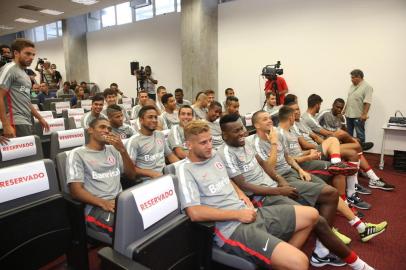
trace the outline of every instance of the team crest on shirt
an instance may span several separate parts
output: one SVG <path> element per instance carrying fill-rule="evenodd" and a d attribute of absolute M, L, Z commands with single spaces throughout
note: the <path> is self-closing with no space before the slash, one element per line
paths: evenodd
<path fill-rule="evenodd" d="M 163 144 L 163 140 L 159 138 L 157 140 L 156 138 L 156 142 L 158 145 L 162 145 Z"/>
<path fill-rule="evenodd" d="M 111 156 L 108 156 L 107 161 L 110 165 L 115 165 L 116 161 L 116 160 L 113 156 L 109 155 Z"/>
<path fill-rule="evenodd" d="M 215 165 L 219 170 L 222 170 L 224 167 L 224 165 L 220 162 L 216 162 Z"/>

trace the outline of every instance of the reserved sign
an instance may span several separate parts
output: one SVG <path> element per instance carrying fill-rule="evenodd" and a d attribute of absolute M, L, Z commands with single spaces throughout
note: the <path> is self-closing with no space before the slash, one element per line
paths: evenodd
<path fill-rule="evenodd" d="M 36 161 L 34 162 L 28 163 L 21 165 L 9 167 L 1 169 L 0 190 L 0 203 L 6 202 L 15 199 L 30 195 L 44 191 L 49 189 L 49 182 L 44 162 L 42 161 Z"/>
<path fill-rule="evenodd" d="M 35 141 L 35 137 L 33 136 L 27 136 L 23 137 L 11 138 L 7 145 L 0 145 L 0 150 L 2 158 L 2 161 L 6 161 L 24 157 L 29 156 L 36 155 L 37 151 Z"/>
<path fill-rule="evenodd" d="M 60 130 L 65 130 L 65 127 L 64 118 L 55 118 L 57 119 L 52 119 L 46 120 L 49 126 L 49 130 L 47 133 L 44 129 L 43 134 L 44 135 L 49 135 L 53 132 L 62 131 Z"/>
<path fill-rule="evenodd" d="M 154 180 L 149 181 L 144 185 L 137 188 L 132 191 L 138 210 L 141 215 L 143 223 L 144 230 L 157 222 L 172 212 L 177 209 L 178 205 L 177 197 L 174 186 L 171 176 L 168 175 L 161 178 Z"/>

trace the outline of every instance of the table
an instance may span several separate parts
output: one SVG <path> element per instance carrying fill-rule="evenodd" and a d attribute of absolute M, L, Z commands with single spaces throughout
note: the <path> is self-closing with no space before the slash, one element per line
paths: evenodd
<path fill-rule="evenodd" d="M 382 128 L 383 130 L 383 134 L 381 150 L 381 154 L 380 158 L 379 169 L 382 170 L 384 169 L 384 155 L 386 147 L 386 140 L 387 142 L 390 138 L 390 142 L 396 146 L 391 146 L 397 148 L 391 148 L 393 151 L 393 149 L 398 150 L 406 150 L 406 127 L 393 126 L 389 126 L 386 123 Z"/>

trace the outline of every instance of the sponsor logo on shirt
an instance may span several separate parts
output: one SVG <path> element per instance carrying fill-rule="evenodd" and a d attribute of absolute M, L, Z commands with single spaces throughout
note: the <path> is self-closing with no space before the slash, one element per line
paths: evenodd
<path fill-rule="evenodd" d="M 98 180 L 104 179 L 107 178 L 115 177 L 120 176 L 120 170 L 117 168 L 113 170 L 109 170 L 108 172 L 102 173 L 98 173 L 93 171 L 92 174 L 92 178 Z"/>
<path fill-rule="evenodd" d="M 250 171 L 253 167 L 254 169 L 255 164 L 256 166 L 254 159 L 252 161 L 245 165 L 243 165 L 243 171 L 246 172 Z"/>
<path fill-rule="evenodd" d="M 144 155 L 144 160 L 147 161 L 154 161 L 156 160 L 164 157 L 164 153 L 162 151 L 161 153 L 157 153 L 152 155 Z"/>
<path fill-rule="evenodd" d="M 30 88 L 24 86 L 20 86 L 19 92 L 20 90 L 20 92 L 24 92 L 29 95 L 30 93 Z"/>
<path fill-rule="evenodd" d="M 223 188 L 224 187 L 229 184 L 229 178 L 227 177 L 223 177 L 220 181 L 214 184 L 209 185 L 208 187 L 211 193 L 214 194 L 222 190 Z M 223 166 L 221 163 L 220 164 Z"/>

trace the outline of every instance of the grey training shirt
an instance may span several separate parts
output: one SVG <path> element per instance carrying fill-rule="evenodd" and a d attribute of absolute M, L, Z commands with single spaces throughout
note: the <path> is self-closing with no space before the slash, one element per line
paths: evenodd
<path fill-rule="evenodd" d="M 7 104 L 7 100 L 5 100 L 5 104 L 7 109 L 7 116 L 11 121 L 10 113 L 12 113 L 12 121 L 9 123 L 16 125 L 32 125 L 31 118 L 31 111 L 30 104 L 31 106 L 30 91 L 32 86 L 31 81 L 29 77 L 22 68 L 13 61 L 3 66 L 0 70 L 0 87 L 8 92 L 10 99 L 11 103 Z"/>
<path fill-rule="evenodd" d="M 230 182 L 226 169 L 220 157 L 216 154 L 204 162 L 196 162 L 192 163 L 188 159 L 180 165 L 177 171 L 177 175 L 179 182 L 179 195 L 182 209 L 189 207 L 201 205 L 219 209 L 236 210 L 248 208 L 241 199 L 240 200 L 233 186 Z M 215 224 L 216 228 L 228 239 L 241 223 L 238 221 L 217 221 Z M 218 246 L 221 246 L 225 243 L 215 235 L 215 240 Z"/>

